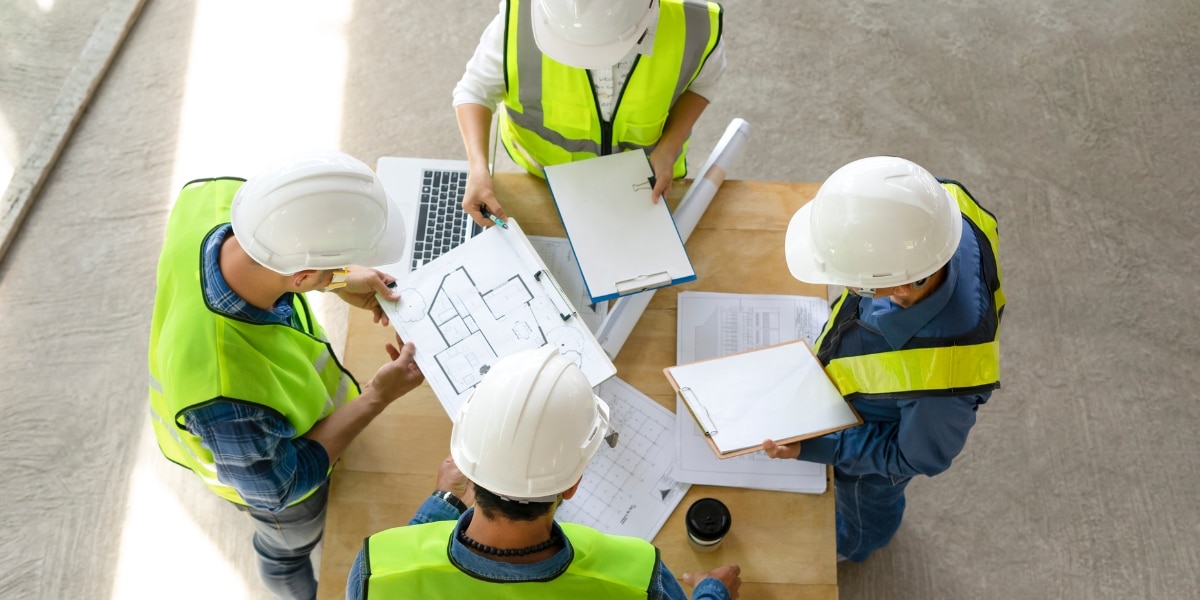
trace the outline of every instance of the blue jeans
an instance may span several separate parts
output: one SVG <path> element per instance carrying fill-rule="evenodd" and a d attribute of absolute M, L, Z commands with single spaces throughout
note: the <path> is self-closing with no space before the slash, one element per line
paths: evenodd
<path fill-rule="evenodd" d="M 322 537 L 324 525 L 328 490 L 328 480 L 308 498 L 277 513 L 241 505 L 237 507 L 253 518 L 255 529 L 253 543 L 257 556 L 257 564 L 260 577 L 265 585 L 276 598 L 310 600 L 316 597 L 317 584 L 310 555 Z"/>
<path fill-rule="evenodd" d="M 834 468 L 835 487 L 837 539 L 837 551 L 839 555 L 853 562 L 862 562 L 874 551 L 888 544 L 899 527 L 905 507 L 904 491 L 912 477 L 895 477 L 876 475 L 847 475 Z"/>

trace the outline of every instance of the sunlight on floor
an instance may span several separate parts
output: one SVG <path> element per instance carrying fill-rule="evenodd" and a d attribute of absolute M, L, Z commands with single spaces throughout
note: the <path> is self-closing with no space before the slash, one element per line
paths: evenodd
<path fill-rule="evenodd" d="M 229 175 L 245 177 L 253 174 L 265 161 L 301 148 L 337 147 L 340 141 L 347 49 L 345 29 L 353 4 L 350 0 L 264 1 L 208 0 L 197 3 L 180 118 L 173 185 L 161 195 L 170 204 L 181 185 L 193 179 Z M 156 461 L 166 461 L 147 438 L 133 471 L 112 598 L 164 597 L 163 590 L 171 590 L 170 597 L 223 598 L 254 598 L 265 593 L 256 580 L 247 583 L 238 572 L 253 572 L 253 565 L 232 565 L 179 500 L 182 492 L 156 474 Z M 143 433 L 148 438 L 154 436 L 148 423 Z M 238 518 L 232 510 L 227 518 Z"/>
<path fill-rule="evenodd" d="M 148 461 L 165 461 L 153 443 L 142 443 L 137 464 L 130 477 L 129 502 L 124 523 L 112 598 L 242 598 L 253 597 L 236 568 L 226 559 L 179 501 L 177 491 L 160 479 L 155 466 Z M 202 577 L 182 577 L 186 573 L 202 573 Z M 149 436 L 150 426 L 147 420 L 146 431 Z"/>
<path fill-rule="evenodd" d="M 177 147 L 175 183 L 179 186 L 194 178 L 226 175 L 249 176 L 270 159 L 304 148 L 338 146 L 340 138 L 347 49 L 344 28 L 350 17 L 351 1 L 259 1 L 211 0 L 198 3 Z"/>

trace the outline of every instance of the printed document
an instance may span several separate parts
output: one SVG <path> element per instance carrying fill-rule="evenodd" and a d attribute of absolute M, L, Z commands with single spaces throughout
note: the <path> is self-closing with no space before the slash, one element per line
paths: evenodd
<path fill-rule="evenodd" d="M 632 536 L 652 541 L 691 486 L 678 482 L 674 475 L 674 453 L 673 442 L 674 414 L 616 376 L 597 387 L 596 393 L 607 402 L 610 408 L 610 423 L 619 436 L 615 449 L 603 443 L 589 464 L 575 496 L 561 504 L 556 514 L 557 520 L 590 526 L 608 534 Z"/>
<path fill-rule="evenodd" d="M 679 294 L 677 308 L 678 316 L 677 363 L 682 364 L 798 339 L 814 343 L 830 313 L 828 302 L 821 298 L 783 295 L 756 295 L 690 291 Z M 826 465 L 801 461 L 771 459 L 760 451 L 723 459 L 714 455 L 705 437 L 685 406 L 677 400 L 676 434 L 677 478 L 690 483 L 822 494 L 827 486 Z"/>
<path fill-rule="evenodd" d="M 594 387 L 615 374 L 615 368 L 514 219 L 508 220 L 508 229 L 492 227 L 409 274 L 385 267 L 380 269 L 395 276 L 401 296 L 399 302 L 380 301 L 401 339 L 415 343 L 415 359 L 448 415 L 453 419 L 471 391 L 498 359 L 520 350 L 554 344 L 562 354 L 577 363 Z"/>

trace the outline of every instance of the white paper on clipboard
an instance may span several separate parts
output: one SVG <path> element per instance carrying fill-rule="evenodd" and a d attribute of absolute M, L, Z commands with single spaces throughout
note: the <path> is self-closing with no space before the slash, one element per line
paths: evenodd
<path fill-rule="evenodd" d="M 792 440 L 808 438 L 860 424 L 861 420 L 840 394 L 805 341 L 799 340 L 665 369 L 671 383 L 690 410 L 720 456 L 729 456 L 760 448 L 765 438 L 787 443 Z"/>
<path fill-rule="evenodd" d="M 665 201 L 651 202 L 650 195 L 653 172 L 644 151 L 629 151 L 545 168 L 546 178 L 568 238 L 577 259 L 592 302 L 599 302 L 642 291 L 692 281 L 696 276 L 677 227 Z"/>
<path fill-rule="evenodd" d="M 797 339 L 815 342 L 831 312 L 829 304 L 824 298 L 786 295 L 765 295 L 686 291 L 678 295 L 677 364 L 684 364 Z M 760 451 L 722 459 L 712 453 L 708 440 L 682 400 L 677 398 L 676 445 L 676 478 L 690 483 L 821 494 L 827 489 L 827 465 L 803 461 L 771 459 Z"/>

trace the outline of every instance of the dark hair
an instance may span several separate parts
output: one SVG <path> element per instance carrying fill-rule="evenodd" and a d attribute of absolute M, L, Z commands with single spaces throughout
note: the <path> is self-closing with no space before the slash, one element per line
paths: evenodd
<path fill-rule="evenodd" d="M 547 514 L 555 506 L 555 502 L 532 502 L 524 503 L 512 500 L 504 500 L 498 495 L 478 485 L 475 485 L 475 502 L 478 509 L 489 519 L 495 519 L 498 514 L 509 520 L 518 521 L 533 521 Z"/>

